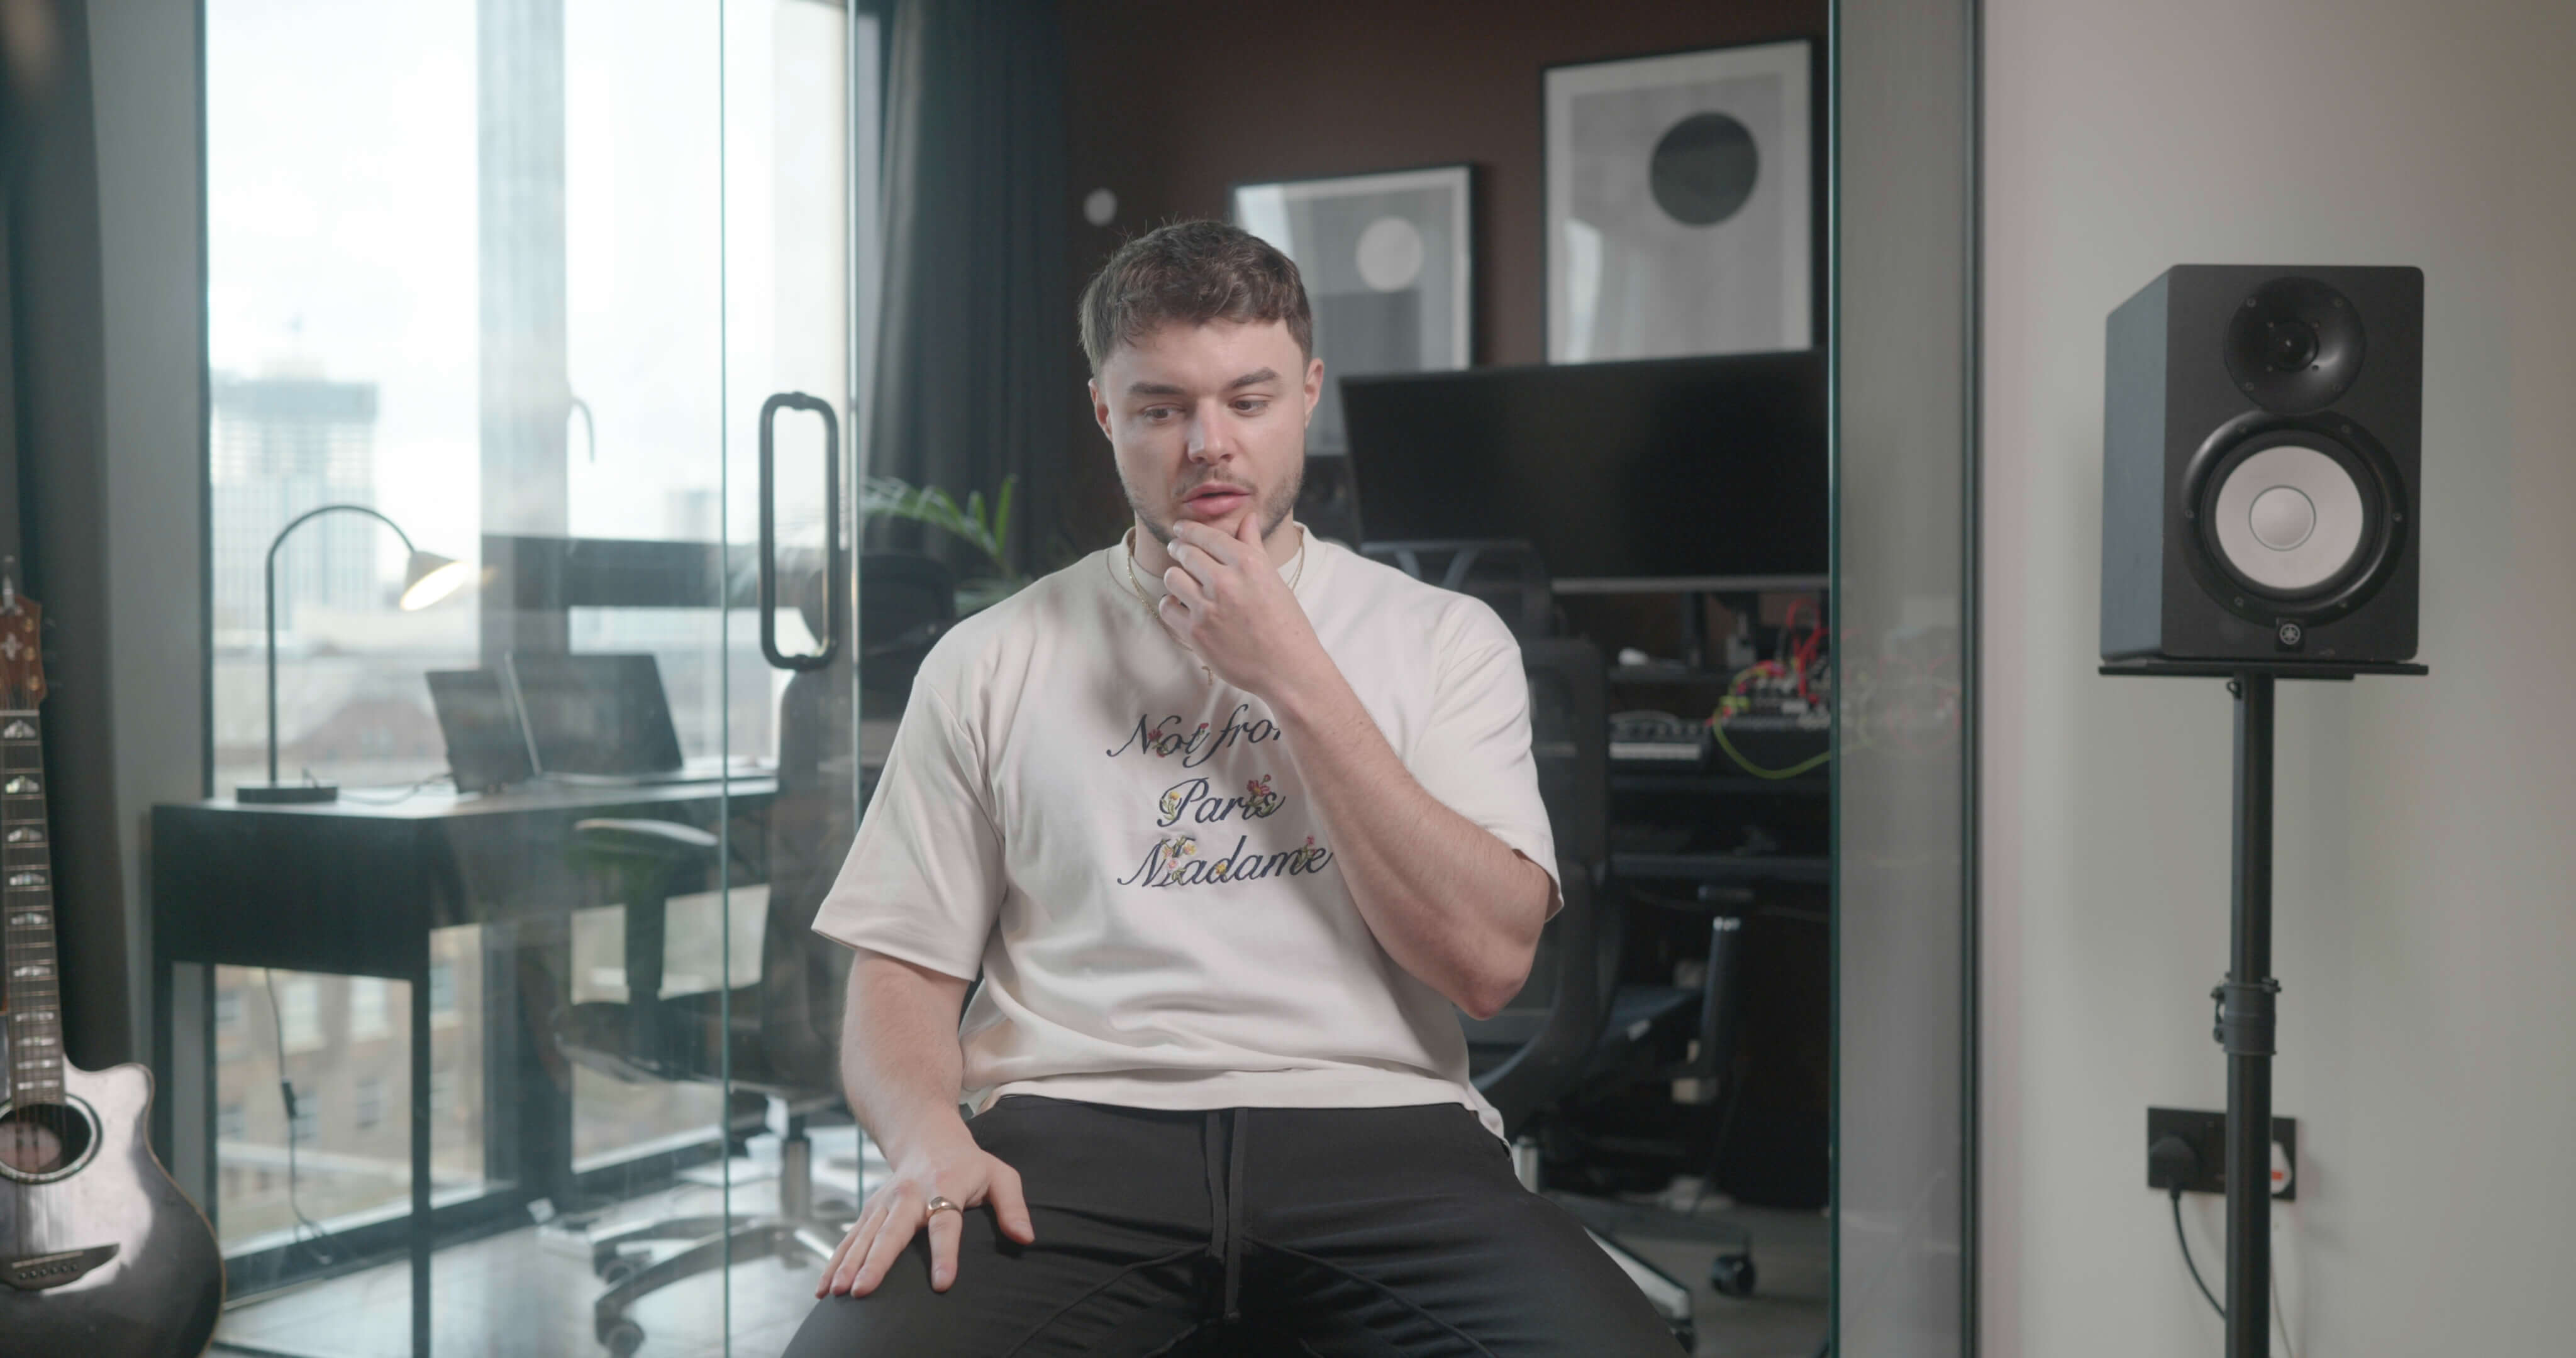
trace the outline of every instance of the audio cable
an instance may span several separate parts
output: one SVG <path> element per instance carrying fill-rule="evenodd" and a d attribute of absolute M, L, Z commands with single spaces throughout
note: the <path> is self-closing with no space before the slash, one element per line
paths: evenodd
<path fill-rule="evenodd" d="M 326 1268 L 340 1262 L 341 1252 L 334 1236 L 304 1213 L 299 1200 L 297 1143 L 298 1099 L 287 1071 L 287 1055 L 283 1037 L 282 1016 L 272 970 L 262 967 L 263 983 L 268 997 L 279 1066 L 279 1087 L 286 1117 L 287 1195 L 290 1212 L 297 1225 L 313 1234 L 310 1239 L 298 1234 L 291 1235 L 292 1242 L 303 1245 L 316 1263 Z"/>
<path fill-rule="evenodd" d="M 2212 1309 L 2224 1323 L 2227 1310 L 2210 1290 L 2198 1271 L 2180 1213 L 2183 1190 L 2181 1183 L 2199 1177 L 2199 1156 L 2178 1137 L 2169 1136 L 2160 1139 L 2150 1152 L 2152 1158 L 2162 1160 L 2173 1185 L 2168 1191 L 2173 1223 L 2179 1248 L 2192 1280 Z M 2288 1329 L 2280 1289 L 2278 1268 L 2274 1266 L 2266 1269 L 2272 1301 L 2271 1312 L 2287 1358 L 2297 1358 Z"/>

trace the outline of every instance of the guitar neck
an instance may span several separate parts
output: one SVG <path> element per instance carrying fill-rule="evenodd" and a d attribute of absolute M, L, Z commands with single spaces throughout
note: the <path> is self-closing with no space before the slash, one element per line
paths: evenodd
<path fill-rule="evenodd" d="M 49 834 L 39 718 L 34 710 L 0 710 L 0 934 L 9 1028 L 7 1087 L 19 1103 L 59 1102 L 63 1094 L 63 1057 Z"/>

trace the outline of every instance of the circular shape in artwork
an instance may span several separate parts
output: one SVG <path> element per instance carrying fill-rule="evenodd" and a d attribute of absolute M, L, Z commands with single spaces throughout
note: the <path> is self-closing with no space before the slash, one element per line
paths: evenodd
<path fill-rule="evenodd" d="M 1760 155 L 1751 133 L 1735 118 L 1719 112 L 1702 112 L 1686 117 L 1669 128 L 1656 143 L 1650 156 L 1648 176 L 1650 190 L 1657 205 L 1676 221 L 1688 226 L 1710 226 L 1736 214 L 1750 198 L 1758 178 Z"/>
<path fill-rule="evenodd" d="M 1117 200 L 1114 192 L 1105 187 L 1093 189 L 1085 198 L 1082 207 L 1084 218 L 1093 226 L 1106 226 L 1114 219 L 1117 208 Z"/>
<path fill-rule="evenodd" d="M 1411 286 L 1420 275 L 1427 253 L 1419 230 L 1408 220 L 1388 215 L 1372 222 L 1362 231 L 1356 246 L 1356 266 L 1364 283 L 1378 292 L 1393 292 Z"/>

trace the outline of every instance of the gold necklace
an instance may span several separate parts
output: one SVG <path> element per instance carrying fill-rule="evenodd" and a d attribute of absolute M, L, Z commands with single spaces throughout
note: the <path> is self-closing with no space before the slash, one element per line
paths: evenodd
<path fill-rule="evenodd" d="M 1149 614 L 1159 617 L 1155 601 L 1142 589 L 1134 567 L 1135 547 L 1132 530 L 1127 542 L 1128 550 L 1123 556 L 1127 581 L 1132 591 Z M 1303 561 L 1307 543 L 1305 529 L 1300 525 L 1300 543 L 1287 584 L 1293 595 L 1302 576 Z"/>

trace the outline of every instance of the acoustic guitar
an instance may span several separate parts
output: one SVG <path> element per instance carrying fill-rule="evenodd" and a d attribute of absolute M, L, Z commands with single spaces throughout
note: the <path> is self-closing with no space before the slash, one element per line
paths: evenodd
<path fill-rule="evenodd" d="M 145 1066 L 130 1063 L 91 1073 L 68 1064 L 63 1053 L 50 846 L 38 706 L 43 696 L 38 607 L 0 573 L 0 938 L 5 938 L 5 1018 L 0 1063 L 0 1357 L 153 1358 L 202 1354 L 211 1339 L 225 1290 L 221 1253 L 208 1221 L 165 1172 L 146 1139 L 153 1084 Z"/>

